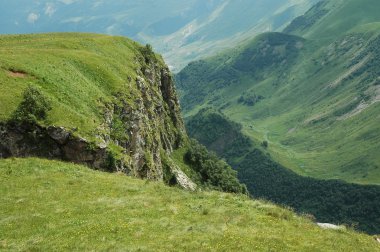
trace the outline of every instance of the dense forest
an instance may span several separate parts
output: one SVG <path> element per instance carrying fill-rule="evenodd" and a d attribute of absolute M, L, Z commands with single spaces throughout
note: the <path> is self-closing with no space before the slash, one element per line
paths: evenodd
<path fill-rule="evenodd" d="M 230 121 L 220 113 L 210 109 L 203 109 L 196 115 L 187 120 L 187 128 L 190 135 L 227 160 L 230 165 L 237 170 L 240 181 L 246 185 L 251 195 L 256 198 L 261 198 L 294 208 L 297 212 L 312 215 L 320 222 L 328 222 L 338 224 L 344 224 L 366 232 L 372 234 L 380 233 L 380 187 L 351 184 L 337 180 L 320 180 L 301 176 L 282 166 L 273 161 L 269 154 L 265 153 L 265 149 L 254 143 L 241 133 L 241 127 L 237 124 Z"/>

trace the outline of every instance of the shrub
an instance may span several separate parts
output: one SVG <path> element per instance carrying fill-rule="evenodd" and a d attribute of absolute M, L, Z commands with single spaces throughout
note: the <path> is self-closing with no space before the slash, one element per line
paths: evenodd
<path fill-rule="evenodd" d="M 240 96 L 238 100 L 238 103 L 241 104 L 248 106 L 253 106 L 257 103 L 264 99 L 265 98 L 261 95 L 251 94 L 244 94 Z"/>
<path fill-rule="evenodd" d="M 18 121 L 23 121 L 35 123 L 39 121 L 46 120 L 48 111 L 52 109 L 49 99 L 45 97 L 41 91 L 36 87 L 32 86 L 28 86 L 23 94 L 23 100 L 19 105 L 13 116 L 13 120 Z"/>
<path fill-rule="evenodd" d="M 205 147 L 201 145 L 196 141 L 192 140 L 189 148 L 185 155 L 185 161 L 199 174 L 202 179 L 202 183 L 205 187 L 226 192 L 239 193 L 247 194 L 247 190 L 245 186 L 238 181 L 237 176 L 237 172 L 232 169 L 225 161 L 221 160 L 214 154 L 209 152 Z"/>
<path fill-rule="evenodd" d="M 262 145 L 264 148 L 268 148 L 269 144 L 268 141 L 264 141 L 263 140 Z"/>
<path fill-rule="evenodd" d="M 146 46 L 141 48 L 140 51 L 143 56 L 145 60 L 145 63 L 148 64 L 149 64 L 156 59 L 155 54 L 153 51 L 153 49 L 151 45 L 150 44 L 146 44 Z"/>

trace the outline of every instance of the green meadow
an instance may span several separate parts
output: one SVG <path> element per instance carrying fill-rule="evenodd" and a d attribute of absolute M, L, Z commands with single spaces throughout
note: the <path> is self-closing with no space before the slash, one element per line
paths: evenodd
<path fill-rule="evenodd" d="M 323 230 L 307 218 L 298 216 L 290 210 L 279 207 L 267 202 L 255 200 L 242 196 L 211 191 L 191 192 L 166 186 L 162 183 L 141 180 L 128 177 L 122 174 L 113 174 L 90 170 L 86 167 L 55 161 L 31 158 L 27 159 L 10 159 L 0 161 L 0 205 L 0 251 L 43 251 L 60 250 L 83 251 L 195 251 L 230 251 L 234 250 L 249 251 L 380 251 L 380 247 L 373 237 L 346 229 L 340 230 Z"/>

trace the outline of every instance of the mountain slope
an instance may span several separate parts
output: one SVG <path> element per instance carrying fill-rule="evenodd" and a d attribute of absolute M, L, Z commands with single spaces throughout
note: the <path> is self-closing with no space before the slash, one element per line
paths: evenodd
<path fill-rule="evenodd" d="M 151 47 L 142 45 L 123 37 L 114 37 L 102 35 L 72 33 L 68 34 L 52 34 L 0 36 L 0 48 L 2 55 L 0 62 L 0 158 L 37 156 L 52 159 L 57 159 L 86 165 L 92 168 L 113 172 L 121 172 L 136 177 L 162 181 L 172 184 L 177 184 L 189 190 L 195 190 L 197 186 L 191 179 L 196 179 L 198 186 L 231 192 L 244 193 L 246 188 L 238 182 L 234 171 L 226 164 L 207 152 L 198 153 L 192 150 L 198 146 L 189 141 L 185 131 L 171 74 L 161 57 L 153 52 Z M 182 163 L 172 159 L 173 152 L 179 149 L 185 154 L 195 153 L 194 163 L 201 159 L 213 166 L 213 170 L 201 169 L 195 165 L 190 164 L 181 169 Z"/>
<path fill-rule="evenodd" d="M 110 2 L 85 0 L 59 1 L 40 1 L 18 0 L 17 2 L 5 1 L 0 2 L 0 33 L 70 32 L 88 32 L 103 33 L 128 36 L 141 42 L 153 44 L 156 50 L 163 54 L 169 65 L 174 69 L 179 70 L 191 61 L 232 45 L 232 44 L 264 31 L 280 30 L 285 26 L 295 17 L 304 13 L 316 0 L 291 0 L 287 1 L 271 0 L 267 1 L 257 0 L 245 0 L 241 1 L 221 0 L 206 1 L 200 0 L 181 1 L 175 0 L 161 0 L 157 1 L 145 0 L 136 1 L 128 0 L 115 0 Z"/>
<path fill-rule="evenodd" d="M 52 157 L 59 156 L 83 163 L 88 163 L 97 168 L 124 171 L 133 175 L 158 179 L 162 176 L 161 149 L 170 152 L 180 144 L 185 135 L 177 99 L 169 71 L 159 56 L 134 42 L 124 38 L 98 35 L 78 34 L 47 34 L 39 35 L 0 36 L 0 47 L 3 56 L 0 62 L 1 98 L 2 103 L 0 117 L 3 128 L 1 142 L 2 156 L 38 154 Z M 35 153 L 34 145 L 43 144 L 40 138 L 46 132 L 54 141 L 46 143 L 47 151 L 40 147 L 41 153 Z M 21 144 L 19 133 L 25 136 L 36 130 L 41 132 L 32 139 L 24 139 Z M 45 116 L 35 110 L 44 99 L 50 105 L 42 104 Z"/>
<path fill-rule="evenodd" d="M 296 216 L 293 212 L 262 201 L 252 201 L 245 197 L 213 192 L 202 192 L 192 193 L 177 189 L 167 187 L 159 183 L 133 179 L 123 175 L 104 173 L 90 170 L 85 167 L 53 161 L 37 159 L 0 160 L 1 207 L 0 212 L 0 250 L 114 250 L 149 251 L 176 250 L 187 251 L 202 250 L 206 251 L 217 250 L 266 251 L 270 250 L 281 251 L 380 251 L 379 245 L 372 237 L 349 230 L 323 230 L 306 218 Z"/>
<path fill-rule="evenodd" d="M 281 205 L 291 206 L 296 212 L 312 214 L 318 222 L 339 223 L 344 223 L 364 232 L 375 234 L 380 233 L 380 203 L 380 186 L 356 185 L 337 180 L 320 180 L 301 176 L 273 161 L 272 156 L 267 152 L 268 144 L 255 144 L 241 132 L 241 125 L 234 123 L 220 113 L 212 109 L 203 109 L 197 114 L 187 119 L 186 125 L 190 137 L 197 139 L 209 149 L 215 152 L 237 170 L 239 180 L 246 185 L 248 190 L 254 198 L 263 198 Z"/>
<path fill-rule="evenodd" d="M 177 75 L 178 84 L 185 115 L 194 115 L 201 108 L 210 105 L 223 111 L 230 119 L 243 125 L 243 132 L 258 142 L 269 141 L 269 151 L 276 161 L 302 175 L 325 179 L 342 179 L 350 182 L 380 184 L 379 134 L 380 130 L 378 120 L 380 112 L 379 85 L 379 23 L 365 23 L 371 21 L 380 21 L 380 17 L 377 12 L 371 12 L 361 20 L 356 20 L 360 15 L 353 14 L 358 25 L 346 25 L 343 12 L 348 19 L 358 1 L 337 2 L 327 1 L 305 14 L 305 16 L 289 26 L 288 31 L 298 35 L 305 34 L 305 37 L 280 33 L 271 33 L 262 35 L 250 42 L 217 56 L 191 64 Z M 360 2 L 360 10 L 372 8 L 378 3 L 368 0 Z M 325 27 L 332 29 L 328 40 L 318 27 Z M 322 8 L 330 8 L 322 15 L 315 15 Z M 308 20 L 313 19 L 300 25 L 300 20 Z"/>
<path fill-rule="evenodd" d="M 289 27 L 285 29 L 285 32 L 290 32 L 294 34 L 300 35 L 306 38 L 318 40 L 321 42 L 328 43 L 334 41 L 337 36 L 341 36 L 351 29 L 359 26 L 376 22 L 379 22 L 379 15 L 377 9 L 379 3 L 375 0 L 355 1 L 351 0 L 349 1 L 339 0 L 335 1 L 327 0 L 323 0 L 298 20 L 294 20 L 293 28 Z M 297 27 L 297 23 L 302 26 L 305 22 L 310 24 L 302 29 L 298 29 L 301 27 Z"/>

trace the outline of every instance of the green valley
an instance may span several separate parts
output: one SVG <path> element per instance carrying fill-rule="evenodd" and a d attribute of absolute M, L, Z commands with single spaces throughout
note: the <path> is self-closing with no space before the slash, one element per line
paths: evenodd
<path fill-rule="evenodd" d="M 200 109 L 210 106 L 220 111 L 230 119 L 242 125 L 242 131 L 256 143 L 268 142 L 268 150 L 274 160 L 301 175 L 324 179 L 338 179 L 361 184 L 380 184 L 380 143 L 379 138 L 380 126 L 379 121 L 380 107 L 379 56 L 380 22 L 380 17 L 376 9 L 378 2 L 369 0 L 361 1 L 323 1 L 314 7 L 303 16 L 298 18 L 285 29 L 285 33 L 269 33 L 263 34 L 235 48 L 206 59 L 191 63 L 176 76 L 185 117 L 195 115 Z"/>
<path fill-rule="evenodd" d="M 256 144 L 241 132 L 242 126 L 233 122 L 220 113 L 212 109 L 203 109 L 195 116 L 188 118 L 187 126 L 189 135 L 197 139 L 209 149 L 215 152 L 237 170 L 239 180 L 246 185 L 248 190 L 254 198 L 263 198 L 279 204 L 291 207 L 301 214 L 311 214 L 318 222 L 341 223 L 352 226 L 356 229 L 375 234 L 380 232 L 380 220 L 379 216 L 380 210 L 380 186 L 374 186 L 350 184 L 340 180 L 322 180 L 303 177 L 275 162 L 268 152 L 268 145 L 264 143 Z"/>

